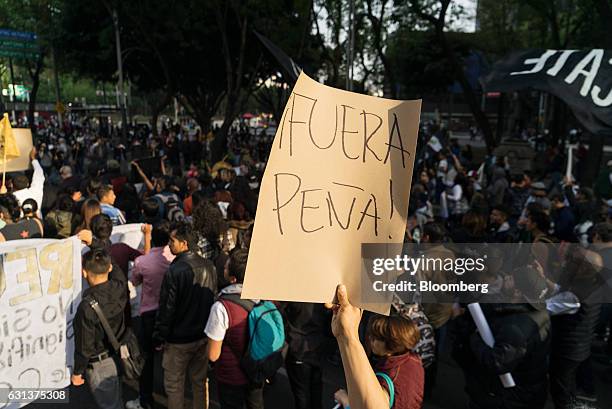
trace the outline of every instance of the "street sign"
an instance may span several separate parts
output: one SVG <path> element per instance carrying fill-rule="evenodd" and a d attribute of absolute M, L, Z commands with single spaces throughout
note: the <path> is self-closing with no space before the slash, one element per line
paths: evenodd
<path fill-rule="evenodd" d="M 37 36 L 35 33 L 27 32 L 23 32 L 7 29 L 0 29 L 0 38 L 14 39 L 16 40 L 34 42 L 37 40 Z"/>
<path fill-rule="evenodd" d="M 5 29 L 0 29 L 0 57 L 5 57 L 17 59 L 36 59 L 40 57 L 40 50 L 37 41 L 37 36 L 35 33 L 18 31 Z"/>

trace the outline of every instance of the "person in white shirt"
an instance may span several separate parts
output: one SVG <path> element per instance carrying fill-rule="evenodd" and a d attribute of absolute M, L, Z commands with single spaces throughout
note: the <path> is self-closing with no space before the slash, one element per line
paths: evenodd
<path fill-rule="evenodd" d="M 34 170 L 31 183 L 25 175 L 19 175 L 13 178 L 12 182 L 13 186 L 13 193 L 21 206 L 25 200 L 30 198 L 36 201 L 38 208 L 37 216 L 42 218 L 41 207 L 42 209 L 43 192 L 45 177 L 44 172 L 39 162 L 36 158 L 37 154 L 36 148 L 32 148 L 30 154 L 30 158 L 33 169 Z"/>

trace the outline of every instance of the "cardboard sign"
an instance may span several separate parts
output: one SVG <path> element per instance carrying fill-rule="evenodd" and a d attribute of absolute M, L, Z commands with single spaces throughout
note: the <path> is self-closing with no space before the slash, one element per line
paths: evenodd
<path fill-rule="evenodd" d="M 74 347 L 74 334 L 72 323 L 81 295 L 81 243 L 76 237 L 63 240 L 47 240 L 43 239 L 15 240 L 0 244 L 0 388 L 7 390 L 19 388 L 44 389 L 62 389 L 70 384 L 70 369 L 73 365 Z M 24 406 L 27 402 L 20 403 L 4 401 L 4 405 L 0 401 L 0 407 L 12 409 Z"/>
<path fill-rule="evenodd" d="M 322 85 L 302 73 L 294 87 L 278 127 L 262 183 L 242 298 L 312 302 L 332 302 L 337 284 L 346 284 L 351 301 L 359 305 L 361 286 L 361 243 L 403 243 L 419 121 L 421 101 L 402 101 L 383 99 L 344 91 Z M 389 313 L 388 303 L 360 305 L 374 312 Z"/>
<path fill-rule="evenodd" d="M 24 128 L 14 128 L 12 129 L 19 151 L 20 155 L 18 158 L 8 159 L 6 169 L 7 172 L 23 171 L 28 169 L 30 166 L 30 153 L 33 146 L 31 130 Z"/>

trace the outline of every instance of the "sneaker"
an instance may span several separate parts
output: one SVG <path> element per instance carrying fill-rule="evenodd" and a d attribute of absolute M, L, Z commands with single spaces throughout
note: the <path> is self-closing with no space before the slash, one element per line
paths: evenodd
<path fill-rule="evenodd" d="M 128 409 L 147 409 L 143 407 L 140 402 L 140 399 L 135 399 L 127 402 L 126 401 L 125 408 Z"/>

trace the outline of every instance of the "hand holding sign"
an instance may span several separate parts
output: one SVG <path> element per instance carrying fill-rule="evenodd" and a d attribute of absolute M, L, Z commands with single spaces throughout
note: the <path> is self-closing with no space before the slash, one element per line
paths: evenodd
<path fill-rule="evenodd" d="M 333 300 L 337 283 L 345 283 L 349 299 L 360 306 L 361 243 L 399 243 L 403 241 L 420 111 L 420 101 L 395 101 L 357 94 L 324 86 L 302 74 L 295 85 L 279 124 L 261 187 L 256 220 L 242 296 L 246 298 L 314 302 L 329 302 Z M 367 309 L 387 314 L 390 307 L 386 305 L 363 305 Z"/>

